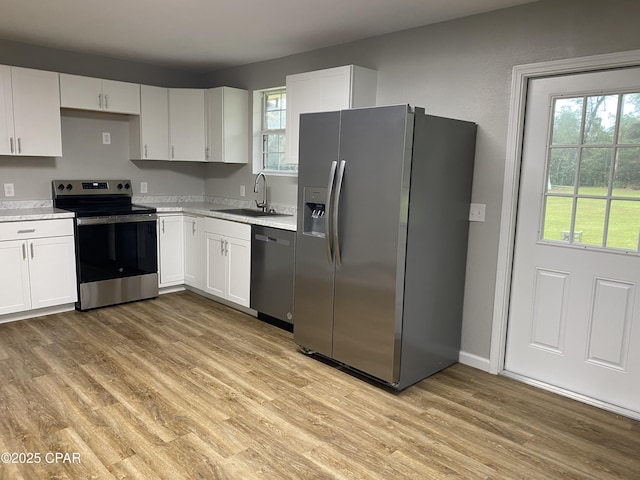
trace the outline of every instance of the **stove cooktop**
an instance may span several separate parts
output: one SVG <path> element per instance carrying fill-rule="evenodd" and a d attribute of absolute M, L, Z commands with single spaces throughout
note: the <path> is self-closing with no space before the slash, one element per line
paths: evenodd
<path fill-rule="evenodd" d="M 96 217 L 126 215 L 149 214 L 157 212 L 155 208 L 132 204 L 132 189 L 130 180 L 54 180 L 52 183 L 54 207 L 75 212 L 76 217 Z"/>

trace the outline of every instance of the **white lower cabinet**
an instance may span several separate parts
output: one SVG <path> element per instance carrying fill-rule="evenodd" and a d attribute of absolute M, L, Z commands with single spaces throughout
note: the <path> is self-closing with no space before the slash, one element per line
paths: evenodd
<path fill-rule="evenodd" d="M 250 297 L 251 245 L 251 226 L 247 224 L 193 215 L 171 214 L 160 214 L 158 218 L 159 287 L 167 287 L 185 284 L 242 306 L 249 307 Z"/>
<path fill-rule="evenodd" d="M 205 266 L 203 261 L 204 255 L 204 218 L 190 215 L 183 216 L 184 234 L 184 281 L 186 285 L 200 289 L 204 289 Z"/>
<path fill-rule="evenodd" d="M 72 303 L 77 300 L 76 269 L 73 228 L 73 221 L 69 219 L 0 223 L 0 264 L 4 273 L 0 276 L 0 315 Z"/>
<path fill-rule="evenodd" d="M 206 266 L 204 291 L 249 308 L 250 296 L 251 244 L 251 229 L 250 225 L 211 218 L 205 218 L 205 250 Z"/>
<path fill-rule="evenodd" d="M 158 264 L 159 274 L 159 287 L 164 287 L 180 285 L 184 283 L 184 245 L 183 222 L 183 215 L 179 214 L 169 214 L 165 215 L 158 215 L 158 244 L 159 260 Z"/>

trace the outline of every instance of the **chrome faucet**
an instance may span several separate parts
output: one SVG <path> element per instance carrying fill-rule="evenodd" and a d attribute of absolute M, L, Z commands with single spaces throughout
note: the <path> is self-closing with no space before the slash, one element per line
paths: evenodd
<path fill-rule="evenodd" d="M 263 199 L 261 204 L 256 199 L 255 202 L 257 207 L 262 209 L 263 213 L 268 211 L 267 200 L 267 179 L 263 172 L 260 172 L 256 177 L 254 184 L 254 188 L 253 190 L 255 194 L 259 192 L 258 184 L 261 177 L 263 178 Z"/>

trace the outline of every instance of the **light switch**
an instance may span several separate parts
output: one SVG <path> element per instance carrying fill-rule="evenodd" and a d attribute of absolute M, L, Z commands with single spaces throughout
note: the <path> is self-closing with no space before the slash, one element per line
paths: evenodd
<path fill-rule="evenodd" d="M 108 132 L 103 132 L 102 135 L 102 141 L 104 145 L 108 145 L 111 144 L 111 140 L 110 133 Z"/>
<path fill-rule="evenodd" d="M 146 182 L 140 182 L 140 193 L 148 193 L 148 183 Z"/>
<path fill-rule="evenodd" d="M 243 197 L 246 195 L 245 185 L 240 185 L 240 196 Z"/>

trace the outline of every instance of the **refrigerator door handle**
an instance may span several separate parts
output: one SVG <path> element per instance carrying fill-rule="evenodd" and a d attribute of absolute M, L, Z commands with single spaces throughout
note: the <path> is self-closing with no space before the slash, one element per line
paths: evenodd
<path fill-rule="evenodd" d="M 341 264 L 341 260 L 338 229 L 339 215 L 339 205 L 343 180 L 346 163 L 346 161 L 342 160 L 339 165 L 338 174 L 336 182 L 336 189 L 335 202 L 333 206 L 332 218 L 333 222 L 333 239 L 336 263 L 339 267 Z"/>
<path fill-rule="evenodd" d="M 331 235 L 331 208 L 333 193 L 333 188 L 337 166 L 337 161 L 332 161 L 330 169 L 329 180 L 327 191 L 325 222 L 325 239 L 327 259 L 329 264 L 333 264 L 333 255 Z"/>

